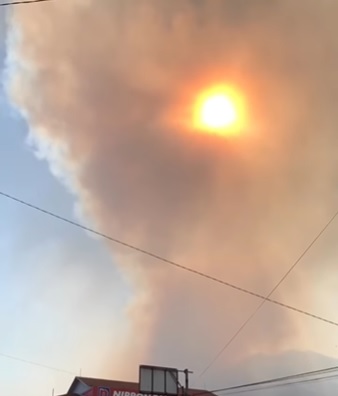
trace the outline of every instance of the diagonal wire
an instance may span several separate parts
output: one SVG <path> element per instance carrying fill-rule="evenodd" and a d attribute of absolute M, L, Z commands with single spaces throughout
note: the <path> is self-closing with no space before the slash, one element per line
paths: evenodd
<path fill-rule="evenodd" d="M 122 246 L 170 265 L 177 268 L 218 283 L 238 291 L 252 296 L 279 306 L 298 313 L 326 323 L 338 327 L 338 323 L 336 322 L 322 317 L 270 298 L 244 288 L 213 276 L 183 265 L 131 244 L 110 236 L 101 232 L 59 215 L 23 200 L 1 191 L 0 190 L 0 195 L 11 200 L 30 208 L 62 221 L 96 235 Z"/>
<path fill-rule="evenodd" d="M 305 379 L 294 381 L 284 382 L 272 384 L 260 387 L 255 387 L 241 390 L 241 389 L 225 392 L 223 396 L 227 395 L 238 394 L 250 392 L 259 392 L 270 389 L 280 387 L 294 385 L 302 384 L 310 382 L 314 382 L 319 381 L 336 379 L 338 376 L 338 374 L 332 374 L 334 375 L 325 376 L 317 378 L 313 378 Z"/>
<path fill-rule="evenodd" d="M 0 3 L 0 7 L 12 6 L 17 5 L 29 4 L 45 2 L 54 1 L 52 0 L 23 0 L 21 1 L 16 1 L 10 2 Z"/>
<path fill-rule="evenodd" d="M 63 369 L 57 368 L 40 363 L 28 360 L 10 355 L 0 352 L 0 357 L 2 357 L 13 360 L 21 362 L 27 364 L 32 365 L 50 370 L 71 375 L 76 375 L 76 373 L 69 371 Z"/>
<path fill-rule="evenodd" d="M 202 372 L 200 373 L 199 378 L 205 374 L 232 343 L 242 331 L 249 323 L 260 310 L 267 301 L 271 301 L 270 297 L 284 281 L 288 276 L 295 268 L 313 246 L 320 238 L 336 218 L 338 215 L 338 210 L 329 220 L 320 231 L 312 240 L 310 243 L 302 253 L 277 283 L 263 300 L 242 324 L 215 356 Z"/>
<path fill-rule="evenodd" d="M 227 392 L 224 394 L 240 393 L 249 391 L 253 391 L 263 389 L 267 389 L 274 386 L 280 386 L 297 383 L 317 380 L 330 378 L 338 376 L 338 374 L 334 374 L 329 376 L 328 374 L 337 373 L 338 369 L 338 366 L 334 366 L 328 368 L 304 372 L 296 374 L 279 377 L 261 381 L 242 384 L 240 385 L 230 386 L 218 389 L 213 389 L 209 391 L 203 391 L 195 392 L 190 396 L 210 396 L 210 394 L 220 393 Z M 323 374 L 327 376 L 317 378 L 315 376 L 321 375 Z M 309 379 L 305 379 L 308 377 L 315 377 L 315 378 Z M 237 392 L 229 392 L 230 391 L 239 391 Z M 262 388 L 258 388 L 259 386 L 263 386 Z"/>
<path fill-rule="evenodd" d="M 251 382 L 239 385 L 234 385 L 219 389 L 213 389 L 209 391 L 203 391 L 195 392 L 190 396 L 210 396 L 213 394 L 219 393 L 221 395 L 227 395 L 235 393 L 241 393 L 245 392 L 262 390 L 267 389 L 274 387 L 295 384 L 304 382 L 313 381 L 332 378 L 337 377 L 338 366 L 334 366 L 323 369 L 303 372 L 301 373 L 284 376 L 256 382 Z M 325 376 L 319 377 L 315 377 L 322 374 Z M 307 377 L 314 377 L 309 379 Z"/>

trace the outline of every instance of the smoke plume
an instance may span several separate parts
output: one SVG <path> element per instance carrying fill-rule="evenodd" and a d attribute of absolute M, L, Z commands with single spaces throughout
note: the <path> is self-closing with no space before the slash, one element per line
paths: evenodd
<path fill-rule="evenodd" d="M 103 232 L 195 269 L 200 270 L 263 294 L 268 293 L 337 208 L 337 117 L 338 81 L 337 77 L 338 55 L 336 17 L 338 6 L 333 1 L 253 0 L 120 0 L 64 1 L 60 0 L 33 7 L 18 7 L 12 10 L 9 65 L 10 75 L 9 91 L 14 103 L 22 110 L 30 126 L 30 136 L 37 150 L 76 193 L 87 219 Z M 112 255 L 133 285 L 135 295 L 133 304 L 127 307 L 131 327 L 126 341 L 124 370 L 129 371 L 130 361 L 187 366 L 199 374 L 260 302 L 252 298 L 111 244 Z M 267 304 L 210 370 L 209 378 L 222 383 L 224 368 L 258 354 L 274 355 L 290 349 L 311 350 L 318 347 L 310 340 L 326 326 Z M 244 135 L 235 140 L 194 133 L 180 123 L 198 91 L 220 81 L 231 82 L 245 95 L 249 112 L 249 127 Z M 315 300 L 324 288 L 312 289 L 318 264 L 329 247 L 323 244 L 317 257 L 309 263 L 303 260 L 273 297 L 334 319 L 334 310 L 316 306 Z M 335 269 L 326 258 L 325 271 L 333 276 Z M 333 335 L 328 334 L 325 352 L 329 350 Z"/>

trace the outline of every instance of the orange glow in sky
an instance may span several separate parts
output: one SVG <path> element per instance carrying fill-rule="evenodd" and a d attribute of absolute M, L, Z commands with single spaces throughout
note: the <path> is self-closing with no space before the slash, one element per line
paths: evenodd
<path fill-rule="evenodd" d="M 234 135 L 238 135 L 244 130 L 245 116 L 244 101 L 242 95 L 233 88 L 221 85 L 218 85 L 201 92 L 197 97 L 193 111 L 193 127 L 201 132 L 226 136 Z"/>

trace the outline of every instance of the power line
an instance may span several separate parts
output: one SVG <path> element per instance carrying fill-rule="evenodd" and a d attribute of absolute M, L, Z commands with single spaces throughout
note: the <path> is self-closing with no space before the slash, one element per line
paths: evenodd
<path fill-rule="evenodd" d="M 306 379 L 302 379 L 309 377 L 317 376 L 321 374 L 329 374 L 338 371 L 338 366 L 333 366 L 333 367 L 311 371 L 304 372 L 292 375 L 285 376 L 256 382 L 247 383 L 239 385 L 206 391 L 194 393 L 192 396 L 199 396 L 206 395 L 209 393 L 222 393 L 227 392 L 224 394 L 241 393 L 240 390 L 247 391 L 253 391 L 265 389 L 269 387 L 276 386 L 281 386 L 294 384 L 298 383 L 318 380 L 322 380 L 330 378 L 337 377 L 337 374 L 330 376 L 326 376 L 318 378 Z M 238 391 L 234 392 L 227 393 L 230 391 Z M 261 386 L 261 388 L 257 387 Z"/>
<path fill-rule="evenodd" d="M 313 371 L 305 372 L 298 374 L 275 378 L 252 383 L 234 386 L 229 387 L 218 390 L 217 392 L 223 394 L 230 391 L 246 389 L 254 387 L 257 391 L 257 387 L 276 384 L 281 385 L 285 385 L 282 383 L 290 384 L 299 383 L 305 381 L 309 381 L 328 378 L 329 377 L 324 377 L 308 379 L 307 377 L 311 377 L 322 374 L 328 374 L 334 372 L 338 370 L 337 366 L 331 368 Z M 337 374 L 334 375 L 337 376 Z"/>
<path fill-rule="evenodd" d="M 138 247 L 131 244 L 110 236 L 106 234 L 59 215 L 11 195 L 0 191 L 0 195 L 37 211 L 62 221 L 86 231 L 132 250 L 170 265 L 177 268 L 199 276 L 249 295 L 263 300 L 287 309 L 312 318 L 338 327 L 338 323 L 292 306 L 264 296 L 236 285 L 220 279 L 213 276 L 185 266 L 146 250 Z"/>
<path fill-rule="evenodd" d="M 278 288 L 295 268 L 309 251 L 324 233 L 338 215 L 338 210 L 329 220 L 320 231 L 312 240 L 306 248 L 292 265 L 277 283 L 263 300 L 242 324 L 215 356 L 202 372 L 200 373 L 199 378 L 205 374 L 232 343 L 255 316 L 260 310 L 267 301 L 271 301 L 270 297 Z"/>
<path fill-rule="evenodd" d="M 11 6 L 18 5 L 29 4 L 45 2 L 54 1 L 52 0 L 24 0 L 22 1 L 17 1 L 2 3 L 0 3 L 0 7 Z"/>
<path fill-rule="evenodd" d="M 43 368 L 50 370 L 59 372 L 71 375 L 76 375 L 76 373 L 72 372 L 62 369 L 57 368 L 43 364 L 28 360 L 10 355 L 0 352 L 0 356 L 5 358 L 21 362 L 26 364 L 33 365 L 38 367 Z"/>
<path fill-rule="evenodd" d="M 240 394 L 243 393 L 252 392 L 263 391 L 268 389 L 286 386 L 295 385 L 311 382 L 327 380 L 331 380 L 338 377 L 338 374 L 316 378 L 299 380 L 297 381 L 283 382 L 264 386 L 260 387 L 256 387 L 241 390 L 241 389 L 228 392 L 227 391 L 224 395 Z"/>

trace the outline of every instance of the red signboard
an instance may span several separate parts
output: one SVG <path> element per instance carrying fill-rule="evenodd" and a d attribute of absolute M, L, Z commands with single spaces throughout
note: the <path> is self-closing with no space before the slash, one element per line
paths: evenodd
<path fill-rule="evenodd" d="M 130 389 L 130 390 L 105 387 L 100 387 L 96 388 L 96 392 L 93 394 L 96 396 L 148 396 L 135 391 L 135 389 Z M 157 395 L 153 395 L 151 396 L 155 396 Z"/>

